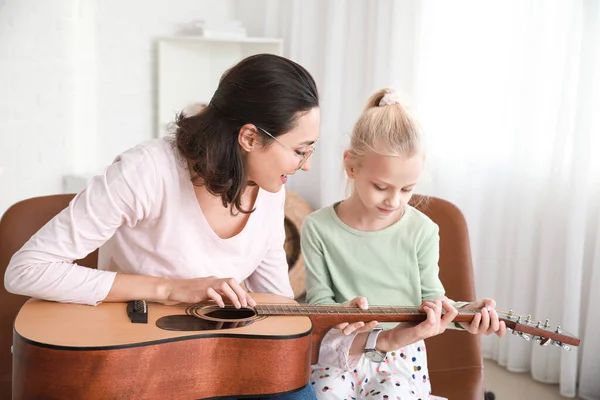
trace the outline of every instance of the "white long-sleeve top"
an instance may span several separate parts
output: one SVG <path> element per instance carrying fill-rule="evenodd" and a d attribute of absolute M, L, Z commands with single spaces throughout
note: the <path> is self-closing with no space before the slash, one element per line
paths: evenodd
<path fill-rule="evenodd" d="M 240 282 L 245 281 L 248 291 L 273 293 L 293 297 L 284 247 L 285 234 L 283 221 L 284 215 L 285 189 L 273 194 L 259 188 L 255 208 L 242 232 L 231 238 L 222 239 L 210 227 L 197 201 L 186 162 L 179 156 L 172 139 L 158 138 L 143 143 L 124 152 L 100 175 L 93 177 L 85 190 L 78 194 L 67 207 L 40 230 L 13 256 L 5 274 L 5 287 L 10 292 L 49 300 L 96 305 L 108 295 L 117 273 L 130 273 L 172 278 L 231 277 Z M 100 247 L 98 270 L 76 265 L 73 261 L 83 257 Z"/>

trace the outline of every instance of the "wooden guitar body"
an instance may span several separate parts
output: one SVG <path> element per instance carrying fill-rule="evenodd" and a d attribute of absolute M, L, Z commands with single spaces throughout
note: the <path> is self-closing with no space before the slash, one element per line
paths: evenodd
<path fill-rule="evenodd" d="M 214 329 L 198 331 L 175 331 L 160 329 L 155 322 L 163 316 L 176 314 L 185 315 L 186 306 L 148 305 L 148 324 L 135 324 L 130 322 L 124 303 L 104 303 L 95 307 L 49 302 L 31 299 L 24 305 L 15 321 L 13 360 L 13 399 L 195 399 L 225 396 L 260 395 L 295 391 L 307 384 L 310 370 L 311 322 L 308 316 L 293 316 L 260 318 L 245 326 L 234 328 L 228 323 L 215 323 Z M 265 294 L 253 294 L 258 302 L 296 303 L 284 297 Z"/>

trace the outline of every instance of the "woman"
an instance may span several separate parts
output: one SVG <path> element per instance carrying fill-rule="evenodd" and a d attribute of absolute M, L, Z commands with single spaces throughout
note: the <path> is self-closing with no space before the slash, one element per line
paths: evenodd
<path fill-rule="evenodd" d="M 166 303 L 194 303 L 209 298 L 223 306 L 225 297 L 238 307 L 256 304 L 251 296 L 240 287 L 244 281 L 249 292 L 269 292 L 293 297 L 283 243 L 285 238 L 284 219 L 285 184 L 289 175 L 310 168 L 310 159 L 319 135 L 319 109 L 317 88 L 313 79 L 302 66 L 276 55 L 261 54 L 244 59 L 224 74 L 209 104 L 196 115 L 178 115 L 173 135 L 148 141 L 124 152 L 100 175 L 92 178 L 85 190 L 75 196 L 69 206 L 36 233 L 12 258 L 5 275 L 5 287 L 9 292 L 55 301 L 94 305 L 105 302 L 141 299 Z M 73 263 L 100 247 L 98 269 L 90 269 Z M 315 396 L 308 387 L 294 396 Z"/>

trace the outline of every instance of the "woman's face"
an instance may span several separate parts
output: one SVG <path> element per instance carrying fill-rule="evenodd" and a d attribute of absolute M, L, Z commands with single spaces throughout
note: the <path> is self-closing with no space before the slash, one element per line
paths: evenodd
<path fill-rule="evenodd" d="M 320 113 L 319 108 L 315 107 L 298 118 L 296 126 L 290 131 L 278 137 L 266 146 L 263 145 L 257 130 L 261 128 L 251 124 L 244 125 L 240 131 L 239 141 L 241 146 L 246 152 L 246 158 L 248 174 L 248 179 L 254 182 L 264 190 L 274 193 L 278 192 L 287 181 L 287 177 L 300 169 L 308 171 L 311 163 L 310 156 L 319 137 Z"/>

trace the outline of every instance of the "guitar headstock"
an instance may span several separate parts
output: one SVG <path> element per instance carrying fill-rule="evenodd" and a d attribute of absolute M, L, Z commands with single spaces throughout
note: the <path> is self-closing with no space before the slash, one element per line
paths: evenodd
<path fill-rule="evenodd" d="M 507 328 L 512 330 L 513 335 L 517 335 L 528 341 L 533 340 L 542 346 L 546 346 L 551 344 L 569 351 L 572 346 L 578 347 L 580 343 L 580 339 L 563 330 L 560 326 L 551 327 L 548 318 L 544 322 L 532 320 L 531 315 L 524 316 L 514 314 L 512 310 L 507 313 L 496 311 L 500 320 L 505 322 Z"/>

